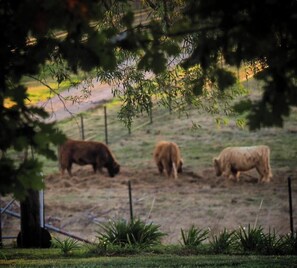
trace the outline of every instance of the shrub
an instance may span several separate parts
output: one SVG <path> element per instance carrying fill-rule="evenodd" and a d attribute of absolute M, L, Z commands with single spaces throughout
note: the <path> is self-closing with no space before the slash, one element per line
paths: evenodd
<path fill-rule="evenodd" d="M 283 253 L 286 254 L 292 254 L 296 255 L 297 253 L 297 232 L 292 233 L 294 234 L 290 233 L 284 236 L 283 237 Z"/>
<path fill-rule="evenodd" d="M 98 237 L 99 241 L 105 241 L 108 243 L 115 245 L 128 246 L 126 245 L 141 246 L 145 246 L 143 247 L 159 244 L 161 243 L 161 238 L 166 235 L 159 230 L 159 226 L 151 223 L 147 224 L 139 219 L 128 222 L 124 220 L 112 221 L 100 225 L 102 230 L 98 231 Z"/>
<path fill-rule="evenodd" d="M 0 259 L 2 259 L 6 260 L 7 259 L 5 255 L 1 250 L 0 253 Z"/>
<path fill-rule="evenodd" d="M 77 240 L 70 238 L 68 238 L 64 240 L 63 241 L 58 239 L 59 238 L 54 238 L 54 240 L 52 240 L 52 246 L 56 248 L 59 248 L 63 254 L 64 255 L 66 256 L 72 253 L 72 250 L 76 249 L 80 247 Z"/>
<path fill-rule="evenodd" d="M 245 227 L 240 226 L 240 229 L 236 231 L 235 235 L 236 235 L 237 240 L 238 238 L 239 246 L 246 252 L 255 251 L 259 251 L 264 242 L 264 238 L 263 229 L 261 226 L 252 228 L 249 223 L 247 230 Z"/>
<path fill-rule="evenodd" d="M 235 231 L 233 231 L 229 232 L 228 230 L 224 229 L 219 235 L 215 235 L 210 242 L 211 249 L 213 252 L 214 253 L 228 253 L 231 248 L 234 244 L 235 240 L 236 240 Z"/>
<path fill-rule="evenodd" d="M 189 247 L 196 247 L 200 245 L 201 245 L 202 242 L 208 238 L 209 229 L 206 230 L 200 229 L 193 225 L 188 229 L 190 230 L 185 231 L 182 229 L 181 228 L 182 243 L 184 246 Z"/>
<path fill-rule="evenodd" d="M 265 233 L 263 234 L 261 243 L 259 246 L 259 251 L 263 254 L 269 255 L 282 254 L 284 253 L 284 251 L 287 242 L 285 238 L 276 234 L 275 230 L 271 231 L 269 228 L 269 231 L 266 235 Z"/>

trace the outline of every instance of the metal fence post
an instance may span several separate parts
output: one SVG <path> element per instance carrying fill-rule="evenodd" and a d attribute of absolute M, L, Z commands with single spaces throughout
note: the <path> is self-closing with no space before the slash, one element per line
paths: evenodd
<path fill-rule="evenodd" d="M 294 233 L 293 220 L 293 214 L 292 201 L 292 197 L 291 182 L 291 178 L 289 175 L 288 180 L 288 185 L 289 201 L 289 205 L 290 221 L 290 226 L 291 234 L 293 237 Z"/>
<path fill-rule="evenodd" d="M 131 182 L 129 179 L 128 184 L 129 196 L 130 212 L 130 219 L 132 223 L 134 219 L 133 215 L 133 211 L 132 196 Z"/>
<path fill-rule="evenodd" d="M 108 137 L 107 122 L 107 109 L 105 105 L 104 108 L 104 118 L 105 132 L 105 143 L 108 144 Z"/>
<path fill-rule="evenodd" d="M 81 113 L 80 117 L 81 121 L 81 136 L 82 140 L 85 140 L 84 129 L 84 125 L 83 116 Z"/>

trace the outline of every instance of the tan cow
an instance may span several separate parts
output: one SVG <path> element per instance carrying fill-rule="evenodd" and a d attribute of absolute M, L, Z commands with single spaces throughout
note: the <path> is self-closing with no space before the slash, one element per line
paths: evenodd
<path fill-rule="evenodd" d="M 217 176 L 221 176 L 223 174 L 229 178 L 235 178 L 238 182 L 240 174 L 240 171 L 247 171 L 256 168 L 256 169 L 260 175 L 259 181 L 268 182 L 271 180 L 272 176 L 270 164 L 270 148 L 265 145 L 258 145 L 260 146 L 240 147 L 228 147 L 223 150 L 219 155 L 219 156 L 213 159 L 214 168 Z"/>
<path fill-rule="evenodd" d="M 73 163 L 80 165 L 87 165 L 89 164 L 93 166 L 94 174 L 97 170 L 101 170 L 103 167 L 108 170 L 110 177 L 113 177 L 120 172 L 120 165 L 116 161 L 109 148 L 104 143 L 93 141 L 86 141 L 74 140 L 68 139 L 65 143 L 60 146 L 59 151 L 59 162 L 62 176 L 64 174 L 64 170 L 67 169 L 69 175 L 72 176 L 71 169 Z"/>
<path fill-rule="evenodd" d="M 154 160 L 157 166 L 160 173 L 161 175 L 165 169 L 165 173 L 168 178 L 172 177 L 176 179 L 177 177 L 177 173 L 181 173 L 182 171 L 183 160 L 181 158 L 180 150 L 177 144 L 173 142 L 164 141 L 160 141 L 160 142 L 156 144 L 153 155 L 154 155 Z"/>

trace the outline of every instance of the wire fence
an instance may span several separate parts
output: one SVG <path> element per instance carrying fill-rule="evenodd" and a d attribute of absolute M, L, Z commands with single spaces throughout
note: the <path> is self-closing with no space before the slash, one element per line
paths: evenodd
<path fill-rule="evenodd" d="M 140 130 L 158 120 L 158 121 L 165 117 L 170 115 L 171 111 L 170 110 L 160 109 L 157 105 L 152 108 L 151 113 L 145 117 L 142 116 L 134 119 L 131 129 L 129 130 L 124 124 L 118 117 L 118 111 L 114 109 L 110 109 L 106 106 L 100 107 L 94 110 L 90 113 L 83 113 L 69 119 L 66 124 L 61 124 L 60 129 L 65 133 L 67 137 L 74 139 L 83 140 L 92 140 L 99 141 L 103 142 L 107 144 L 112 144 L 118 142 L 122 139 L 127 137 L 136 131 Z"/>

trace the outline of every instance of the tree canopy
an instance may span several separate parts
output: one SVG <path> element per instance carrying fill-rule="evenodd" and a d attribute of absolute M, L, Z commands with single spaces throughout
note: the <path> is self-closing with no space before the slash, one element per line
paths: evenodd
<path fill-rule="evenodd" d="M 297 2 L 293 0 L 281 2 L 272 0 L 258 1 L 167 0 L 160 1 L 148 0 L 139 1 L 89 0 L 40 1 L 36 0 L 1 0 L 0 5 L 0 24 L 2 35 L 0 43 L 0 182 L 1 194 L 13 193 L 18 198 L 23 198 L 29 188 L 38 189 L 42 187 L 42 165 L 38 160 L 30 157 L 17 161 L 8 153 L 12 150 L 23 151 L 32 148 L 34 152 L 55 159 L 55 147 L 62 142 L 65 137 L 53 123 L 49 124 L 43 120 L 49 115 L 42 109 L 26 104 L 27 92 L 22 80 L 25 76 L 36 77 L 44 65 L 54 62 L 58 66 L 63 66 L 52 71 L 52 75 L 59 83 L 69 78 L 69 73 L 81 71 L 88 72 L 95 70 L 102 82 L 108 82 L 114 85 L 114 93 L 120 95 L 124 103 L 119 115 L 129 128 L 137 112 L 150 111 L 153 104 L 153 98 L 157 96 L 161 103 L 177 109 L 185 109 L 189 105 L 215 113 L 232 111 L 231 102 L 235 96 L 242 94 L 242 89 L 238 87 L 236 73 L 231 72 L 229 67 L 239 68 L 244 64 L 260 63 L 261 67 L 255 77 L 265 82 L 262 98 L 254 102 L 250 101 L 236 105 L 239 111 L 248 110 L 248 123 L 251 129 L 274 125 L 282 126 L 284 117 L 290 114 L 290 107 L 297 105 L 296 72 L 296 38 Z M 5 106 L 5 101 L 8 97 L 15 105 L 9 107 Z"/>

